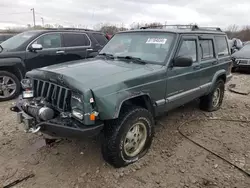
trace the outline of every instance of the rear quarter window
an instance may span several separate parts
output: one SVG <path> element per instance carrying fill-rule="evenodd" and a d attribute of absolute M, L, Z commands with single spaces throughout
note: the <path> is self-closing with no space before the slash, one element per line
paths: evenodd
<path fill-rule="evenodd" d="M 215 41 L 217 48 L 217 54 L 219 57 L 224 56 L 226 56 L 230 54 L 228 46 L 227 39 L 225 36 L 215 36 Z"/>

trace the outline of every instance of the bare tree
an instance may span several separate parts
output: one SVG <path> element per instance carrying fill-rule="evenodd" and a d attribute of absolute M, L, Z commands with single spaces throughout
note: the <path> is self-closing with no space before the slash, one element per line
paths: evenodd
<path fill-rule="evenodd" d="M 235 38 L 238 30 L 238 26 L 235 24 L 228 26 L 228 29 L 227 27 L 226 32 L 229 38 Z"/>
<path fill-rule="evenodd" d="M 250 39 L 250 26 L 248 25 L 241 27 L 241 28 L 234 24 L 232 25 L 230 25 L 226 30 L 226 32 L 227 34 L 230 39 L 237 38 L 242 40 L 243 41 L 249 41 Z"/>
<path fill-rule="evenodd" d="M 239 29 L 239 27 L 235 24 L 228 26 L 228 29 L 227 27 L 226 31 L 234 33 L 238 31 Z"/>

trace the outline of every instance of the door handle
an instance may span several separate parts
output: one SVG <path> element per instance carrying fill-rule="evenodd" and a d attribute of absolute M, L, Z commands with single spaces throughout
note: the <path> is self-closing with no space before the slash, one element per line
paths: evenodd
<path fill-rule="evenodd" d="M 193 69 L 197 70 L 201 68 L 201 66 L 200 65 L 196 65 L 196 67 L 195 65 Z"/>
<path fill-rule="evenodd" d="M 86 51 L 93 51 L 93 49 L 89 48 L 91 49 L 87 49 Z"/>
<path fill-rule="evenodd" d="M 56 51 L 56 54 L 64 54 L 66 52 L 61 50 L 60 51 Z"/>
<path fill-rule="evenodd" d="M 213 63 L 212 61 L 212 65 L 214 65 L 218 64 L 218 61 L 214 61 Z"/>

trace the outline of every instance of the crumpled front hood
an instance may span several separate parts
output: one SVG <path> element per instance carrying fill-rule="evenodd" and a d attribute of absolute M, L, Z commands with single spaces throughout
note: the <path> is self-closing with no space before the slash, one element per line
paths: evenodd
<path fill-rule="evenodd" d="M 78 90 L 83 92 L 88 89 L 92 89 L 122 82 L 128 81 L 134 78 L 139 78 L 147 75 L 159 70 L 163 65 L 143 64 L 138 64 L 115 60 L 107 60 L 96 58 L 89 60 L 82 60 L 64 63 L 63 64 L 55 65 L 34 70 L 27 73 L 27 76 L 39 79 L 51 81 L 58 83 L 60 85 L 64 85 L 72 89 Z"/>

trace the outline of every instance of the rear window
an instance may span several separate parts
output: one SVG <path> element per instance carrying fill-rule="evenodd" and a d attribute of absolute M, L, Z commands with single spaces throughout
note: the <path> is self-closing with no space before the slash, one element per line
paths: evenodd
<path fill-rule="evenodd" d="M 227 40 L 225 36 L 216 36 L 215 39 L 216 44 L 218 52 L 217 56 L 218 54 L 219 58 L 220 56 L 224 56 L 229 55 L 229 49 L 227 44 Z"/>
<path fill-rule="evenodd" d="M 64 35 L 63 33 L 64 45 L 66 47 L 75 47 L 86 46 L 90 46 L 90 41 L 87 36 L 86 34 L 80 33 L 65 33 Z"/>
<path fill-rule="evenodd" d="M 108 42 L 107 38 L 103 35 L 98 33 L 92 33 L 93 37 L 96 39 L 99 44 L 103 46 Z"/>
<path fill-rule="evenodd" d="M 202 59 L 207 59 L 214 58 L 214 52 L 213 41 L 209 39 L 210 40 L 203 39 L 205 40 L 200 40 L 200 50 L 201 48 Z"/>

